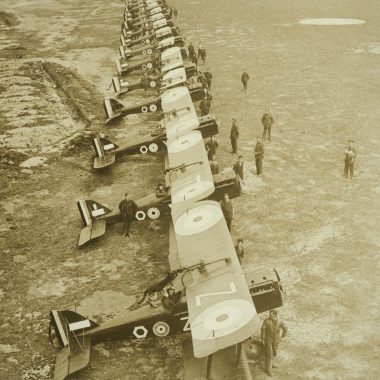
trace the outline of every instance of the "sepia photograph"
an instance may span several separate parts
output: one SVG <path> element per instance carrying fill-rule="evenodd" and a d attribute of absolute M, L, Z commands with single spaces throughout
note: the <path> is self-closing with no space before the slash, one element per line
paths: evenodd
<path fill-rule="evenodd" d="M 319 380 L 380 380 L 380 0 L 0 0 L 0 380 Z"/>

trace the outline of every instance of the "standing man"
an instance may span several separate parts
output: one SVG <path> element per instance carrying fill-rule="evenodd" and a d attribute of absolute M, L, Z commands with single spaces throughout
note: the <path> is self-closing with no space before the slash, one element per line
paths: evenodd
<path fill-rule="evenodd" d="M 262 325 L 261 332 L 261 339 L 263 346 L 264 344 L 266 358 L 265 367 L 267 374 L 272 377 L 272 368 L 276 368 L 278 367 L 272 363 L 277 353 L 278 346 L 281 340 L 281 338 L 287 336 L 288 330 L 287 326 L 283 322 L 279 321 L 278 314 L 277 310 L 271 310 L 269 313 L 269 318 L 265 319 Z"/>
<path fill-rule="evenodd" d="M 244 171 L 244 167 L 243 156 L 241 155 L 238 156 L 238 161 L 233 165 L 233 169 L 236 174 L 237 178 L 238 181 L 240 186 L 241 194 L 243 194 L 243 189 Z"/>
<path fill-rule="evenodd" d="M 224 194 L 224 198 L 220 203 L 223 214 L 226 221 L 227 226 L 229 231 L 231 232 L 231 229 L 232 221 L 234 217 L 234 208 L 232 202 L 229 197 L 228 193 L 226 193 Z"/>
<path fill-rule="evenodd" d="M 130 227 L 131 223 L 134 218 L 138 208 L 136 203 L 131 199 L 127 193 L 126 193 L 124 198 L 119 204 L 119 208 L 124 225 L 124 233 L 123 237 L 130 236 L 131 236 L 130 231 Z"/>
<path fill-rule="evenodd" d="M 237 142 L 239 135 L 239 128 L 236 122 L 236 118 L 232 118 L 232 124 L 230 133 L 230 137 L 232 149 L 232 154 L 237 154 Z"/>
<path fill-rule="evenodd" d="M 218 148 L 218 143 L 215 138 L 215 136 L 211 136 L 211 138 L 205 145 L 205 146 L 209 160 L 212 160 L 212 157 L 215 157 L 217 148 Z"/>
<path fill-rule="evenodd" d="M 268 140 L 271 141 L 271 127 L 274 121 L 274 120 L 268 109 L 267 109 L 262 117 L 261 122 L 262 120 L 263 128 L 264 128 L 262 138 L 264 142 L 268 131 Z"/>
<path fill-rule="evenodd" d="M 208 89 L 211 89 L 212 77 L 212 75 L 208 67 L 206 70 L 203 74 L 206 80 L 207 86 L 208 84 Z"/>
<path fill-rule="evenodd" d="M 174 8 L 173 13 L 175 19 L 177 19 L 178 15 L 178 11 L 177 8 Z"/>
<path fill-rule="evenodd" d="M 194 46 L 192 42 L 191 41 L 188 47 L 189 60 L 190 59 L 192 60 L 195 55 L 196 57 L 195 53 L 195 49 Z"/>
<path fill-rule="evenodd" d="M 205 96 L 199 104 L 199 108 L 201 112 L 201 116 L 204 116 L 209 114 L 210 110 L 211 104 L 210 100 L 208 96 Z"/>
<path fill-rule="evenodd" d="M 203 47 L 200 43 L 198 44 L 197 57 L 198 59 L 201 58 Z"/>
<path fill-rule="evenodd" d="M 219 173 L 219 169 L 218 164 L 215 158 L 215 155 L 213 155 L 209 161 L 209 163 L 212 175 L 218 174 Z"/>
<path fill-rule="evenodd" d="M 356 154 L 356 150 L 354 147 L 354 142 L 353 140 L 349 140 L 349 144 L 344 153 L 345 155 L 344 177 L 346 178 L 350 175 L 351 180 L 353 178 L 354 170 L 354 165 Z"/>
<path fill-rule="evenodd" d="M 243 88 L 245 93 L 247 92 L 247 88 L 248 80 L 250 79 L 248 73 L 247 74 L 246 69 L 243 69 L 243 72 L 241 77 L 241 81 L 243 85 Z"/>
<path fill-rule="evenodd" d="M 201 50 L 201 56 L 202 64 L 205 64 L 206 59 L 206 55 L 207 53 L 205 48 L 203 47 Z"/>
<path fill-rule="evenodd" d="M 262 163 L 264 156 L 264 145 L 261 141 L 261 137 L 257 137 L 257 141 L 254 152 L 255 154 L 256 173 L 259 177 L 262 173 Z"/>
<path fill-rule="evenodd" d="M 237 256 L 239 260 L 240 265 L 244 256 L 244 243 L 243 239 L 238 239 L 235 247 L 235 251 Z"/>

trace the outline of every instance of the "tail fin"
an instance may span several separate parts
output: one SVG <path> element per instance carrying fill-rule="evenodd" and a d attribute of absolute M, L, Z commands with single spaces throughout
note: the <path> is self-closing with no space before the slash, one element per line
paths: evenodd
<path fill-rule="evenodd" d="M 106 229 L 106 223 L 107 223 L 105 219 L 98 219 L 101 217 L 112 212 L 113 211 L 98 203 L 91 200 L 79 200 L 77 203 L 78 208 L 85 226 L 81 231 L 78 242 L 78 246 L 81 246 L 91 240 L 101 236 L 105 233 Z"/>
<path fill-rule="evenodd" d="M 126 55 L 125 51 L 124 46 L 120 46 L 119 48 L 119 52 L 120 56 L 121 57 L 125 59 L 126 59 Z"/>
<path fill-rule="evenodd" d="M 129 92 L 129 82 L 127 81 L 123 81 L 117 76 L 116 76 L 112 78 L 112 82 L 115 93 L 115 96 L 118 97 L 121 95 Z"/>
<path fill-rule="evenodd" d="M 123 104 L 114 99 L 105 99 L 104 102 L 104 107 L 106 115 L 107 118 L 106 123 L 110 122 L 110 121 L 119 117 L 122 116 L 120 112 L 117 111 L 125 107 L 124 106 Z"/>
<path fill-rule="evenodd" d="M 91 338 L 82 334 L 93 328 L 98 326 L 96 323 L 72 311 L 66 310 L 62 311 L 52 310 L 50 313 L 50 319 L 49 338 L 53 344 L 52 333 L 53 330 L 61 348 L 56 358 L 54 376 L 54 380 L 63 380 L 69 375 L 87 366 L 90 360 Z"/>
<path fill-rule="evenodd" d="M 117 68 L 118 73 L 119 75 L 123 75 L 127 70 L 128 66 L 128 63 L 124 62 L 123 64 L 122 59 L 122 57 L 119 58 L 115 60 L 115 61 Z"/>
<path fill-rule="evenodd" d="M 97 156 L 94 160 L 94 169 L 98 169 L 107 167 L 115 162 L 115 154 L 114 149 L 118 149 L 118 146 L 107 139 L 103 138 L 97 138 L 99 137 L 93 139 L 93 146 Z"/>

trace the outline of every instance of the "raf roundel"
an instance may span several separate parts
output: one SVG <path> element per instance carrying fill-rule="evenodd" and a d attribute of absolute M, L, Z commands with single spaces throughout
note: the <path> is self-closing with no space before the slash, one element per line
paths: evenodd
<path fill-rule="evenodd" d="M 154 334 L 159 337 L 164 337 L 168 335 L 170 331 L 170 328 L 168 324 L 164 322 L 161 321 L 154 324 L 152 329 Z"/>
<path fill-rule="evenodd" d="M 187 236 L 200 233 L 205 231 L 217 224 L 223 217 L 222 211 L 218 205 L 206 204 L 208 205 L 204 205 L 198 206 L 189 210 L 185 213 L 179 217 L 175 224 L 175 231 L 178 235 Z"/>
<path fill-rule="evenodd" d="M 172 194 L 172 203 L 178 203 L 185 200 L 189 200 L 197 197 L 202 194 L 208 193 L 209 190 L 214 188 L 214 184 L 212 182 L 208 181 L 202 181 L 198 182 L 195 182 L 183 188 Z"/>
<path fill-rule="evenodd" d="M 252 303 L 242 299 L 231 299 L 233 300 L 224 301 L 211 306 L 199 314 L 192 323 L 192 334 L 195 339 L 200 340 L 210 340 L 231 334 L 243 327 L 253 318 L 256 313 L 255 309 Z"/>
<path fill-rule="evenodd" d="M 194 146 L 200 141 L 202 140 L 202 136 L 200 133 L 194 132 L 196 133 L 189 133 L 176 139 L 172 142 L 170 144 L 168 147 L 168 152 L 172 154 L 182 152 Z"/>

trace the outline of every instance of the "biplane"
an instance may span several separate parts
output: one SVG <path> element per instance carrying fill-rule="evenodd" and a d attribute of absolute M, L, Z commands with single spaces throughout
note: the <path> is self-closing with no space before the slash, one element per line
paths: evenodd
<path fill-rule="evenodd" d="M 203 88 L 196 87 L 196 91 L 191 92 L 187 87 L 181 86 L 182 87 L 177 87 L 166 90 L 158 96 L 146 98 L 141 102 L 128 106 L 113 98 L 105 99 L 104 102 L 104 109 L 107 117 L 106 122 L 107 124 L 111 121 L 131 114 L 142 113 L 149 113 L 164 112 L 166 102 L 172 103 L 174 99 L 178 101 L 178 105 L 176 109 L 181 109 L 181 99 L 189 94 L 190 94 L 192 101 L 195 102 L 199 99 L 201 94 L 204 98 L 204 92 Z M 174 112 L 172 110 L 167 112 Z"/>
<path fill-rule="evenodd" d="M 195 64 L 185 64 L 183 60 L 187 58 L 187 53 L 184 48 L 172 47 L 165 50 L 160 54 L 156 53 L 135 61 L 128 61 L 121 56 L 116 61 L 115 60 L 119 76 L 124 76 L 133 72 L 135 74 L 140 74 L 145 72 L 150 73 L 159 70 L 164 73 L 173 69 L 184 66 L 187 73 L 192 71 L 194 76 L 197 73 Z"/>
<path fill-rule="evenodd" d="M 190 73 L 187 72 L 184 67 L 179 67 L 166 72 L 164 72 L 159 75 L 151 75 L 135 81 L 126 81 L 116 76 L 112 78 L 112 82 L 115 93 L 115 97 L 120 97 L 120 96 L 131 92 L 135 90 L 143 89 L 147 91 L 150 90 L 161 93 L 168 89 L 181 86 L 187 86 L 194 101 L 198 101 L 199 97 L 204 95 L 203 85 L 198 82 L 189 81 L 190 77 Z M 148 83 L 144 83 L 145 80 Z"/>

